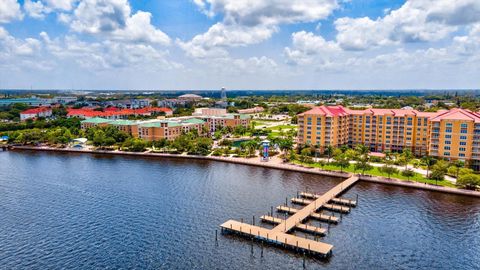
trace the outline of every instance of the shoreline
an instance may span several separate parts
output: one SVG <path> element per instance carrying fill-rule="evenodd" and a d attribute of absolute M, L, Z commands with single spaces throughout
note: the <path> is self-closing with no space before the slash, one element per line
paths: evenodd
<path fill-rule="evenodd" d="M 12 151 L 19 150 L 53 152 L 75 153 L 98 154 L 129 156 L 158 157 L 205 160 L 259 167 L 296 172 L 313 174 L 341 178 L 349 178 L 352 174 L 343 172 L 331 171 L 327 171 L 316 168 L 306 167 L 286 163 L 282 164 L 263 162 L 256 158 L 247 159 L 243 158 L 207 156 L 172 154 L 161 153 L 139 152 L 107 151 L 99 150 L 81 150 L 62 148 L 41 147 L 23 146 L 16 146 L 11 148 Z M 475 191 L 439 186 L 417 182 L 393 179 L 389 179 L 384 177 L 364 175 L 358 175 L 361 181 L 412 188 L 445 193 L 475 197 L 480 198 L 480 191 Z"/>

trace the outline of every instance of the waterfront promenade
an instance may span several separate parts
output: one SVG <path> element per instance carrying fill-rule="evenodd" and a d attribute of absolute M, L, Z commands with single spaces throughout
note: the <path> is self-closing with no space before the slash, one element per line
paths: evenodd
<path fill-rule="evenodd" d="M 322 170 L 318 168 L 307 167 L 283 162 L 280 158 L 274 157 L 267 162 L 261 161 L 258 157 L 252 158 L 219 157 L 215 156 L 203 156 L 180 154 L 154 153 L 150 152 L 135 152 L 113 151 L 91 150 L 81 150 L 66 148 L 36 147 L 28 146 L 15 146 L 11 150 L 21 150 L 54 152 L 73 153 L 104 154 L 113 155 L 136 156 L 156 157 L 175 158 L 203 160 L 209 160 L 230 163 L 254 166 L 305 173 L 329 176 L 343 178 L 349 177 L 349 174 L 345 172 Z M 365 175 L 358 175 L 360 180 L 375 183 L 399 186 L 447 193 L 476 197 L 480 197 L 480 192 L 476 191 L 439 186 L 410 181 L 391 179 L 384 177 Z"/>

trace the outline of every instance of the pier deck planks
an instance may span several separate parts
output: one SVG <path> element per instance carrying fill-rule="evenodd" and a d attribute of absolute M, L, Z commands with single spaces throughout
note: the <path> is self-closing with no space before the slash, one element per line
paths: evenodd
<path fill-rule="evenodd" d="M 230 220 L 220 225 L 223 231 L 224 230 L 230 231 L 253 237 L 260 240 L 277 244 L 282 245 L 291 249 L 302 250 L 312 253 L 319 254 L 323 256 L 328 256 L 331 252 L 333 246 L 329 244 L 316 241 L 304 238 L 278 231 L 275 232 L 269 229 L 264 228 L 245 223 L 242 223 L 234 220 Z"/>
<path fill-rule="evenodd" d="M 294 214 L 271 230 L 277 232 L 287 232 L 291 230 L 297 223 L 301 223 L 303 221 L 309 216 L 315 213 L 319 209 L 326 204 L 332 199 L 339 195 L 345 190 L 349 188 L 360 179 L 356 176 L 352 176 L 339 184 L 324 194 L 320 196 L 311 203 L 303 208 L 299 210 Z"/>

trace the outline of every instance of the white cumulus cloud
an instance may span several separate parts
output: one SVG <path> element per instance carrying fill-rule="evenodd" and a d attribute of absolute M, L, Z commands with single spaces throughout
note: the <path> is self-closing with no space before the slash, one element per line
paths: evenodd
<path fill-rule="evenodd" d="M 15 0 L 1 0 L 0 3 L 0 23 L 7 23 L 14 20 L 22 19 L 23 15 L 20 8 L 20 4 Z"/>

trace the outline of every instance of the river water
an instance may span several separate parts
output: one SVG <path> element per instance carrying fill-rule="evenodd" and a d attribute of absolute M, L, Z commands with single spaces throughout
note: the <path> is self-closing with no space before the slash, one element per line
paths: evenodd
<path fill-rule="evenodd" d="M 274 247 L 265 246 L 264 257 L 260 257 L 261 245 L 254 242 L 251 255 L 251 242 L 236 236 L 219 235 L 215 244 L 215 230 L 228 219 L 251 221 L 253 215 L 258 217 L 296 194 L 299 189 L 322 193 L 341 181 L 335 178 L 218 162 L 80 154 L 20 152 L 2 152 L 0 156 L 0 269 L 278 269 L 303 269 L 303 256 Z M 343 196 L 351 198 L 359 197 L 359 205 L 338 224 L 331 227 L 328 235 L 319 240 L 334 245 L 333 256 L 328 260 L 306 259 L 306 269 L 480 269 L 480 200 L 461 196 L 360 182 Z"/>

